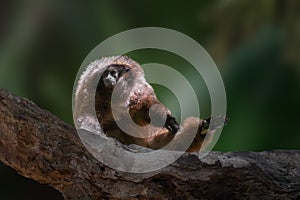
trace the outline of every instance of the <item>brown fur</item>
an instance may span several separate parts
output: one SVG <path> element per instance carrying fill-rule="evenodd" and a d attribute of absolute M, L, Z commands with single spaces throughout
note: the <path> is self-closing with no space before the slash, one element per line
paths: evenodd
<path fill-rule="evenodd" d="M 191 117 L 186 119 L 179 131 L 176 135 L 165 128 L 159 128 L 152 125 L 148 127 L 147 132 L 140 133 L 144 137 L 136 137 L 129 135 L 120 129 L 115 122 L 124 120 L 122 117 L 118 119 L 114 119 L 111 108 L 112 96 L 113 91 L 115 88 L 106 87 L 103 83 L 103 78 L 100 78 L 95 97 L 95 107 L 98 119 L 104 133 L 109 136 L 117 139 L 124 144 L 134 144 L 155 149 L 159 149 L 167 145 L 174 139 L 174 145 L 169 149 L 176 150 L 176 145 L 180 145 L 190 133 L 191 135 L 194 129 L 197 133 L 190 146 L 186 151 L 190 152 L 195 151 L 199 151 L 202 145 L 205 136 L 200 134 L 199 127 L 201 127 L 202 121 L 198 118 Z M 144 80 L 144 73 L 141 67 L 137 63 L 126 57 L 121 57 L 121 59 L 109 64 L 106 69 L 113 66 L 121 71 L 124 67 L 130 69 L 130 73 L 126 73 L 118 79 L 119 89 L 115 93 L 121 98 L 117 101 L 116 101 L 114 106 L 120 107 L 120 110 L 128 111 L 133 121 L 139 126 L 144 127 L 150 124 L 149 109 L 154 105 L 160 105 L 152 109 L 156 119 L 165 120 L 167 115 L 171 115 L 171 111 L 159 102 L 151 86 Z M 105 70 L 103 75 L 105 75 Z"/>

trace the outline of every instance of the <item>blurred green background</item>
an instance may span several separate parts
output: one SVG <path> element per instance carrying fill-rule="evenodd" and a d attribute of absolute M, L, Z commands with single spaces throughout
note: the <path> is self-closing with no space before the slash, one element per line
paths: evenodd
<path fill-rule="evenodd" d="M 34 1 L 4 1 L 0 2 L 0 87 L 32 100 L 41 107 L 50 111 L 72 125 L 71 96 L 76 73 L 86 55 L 100 42 L 113 35 L 128 29 L 147 26 L 164 27 L 179 31 L 193 38 L 207 50 L 216 63 L 222 75 L 227 92 L 229 123 L 225 128 L 214 150 L 221 151 L 257 151 L 275 149 L 300 149 L 299 121 L 300 101 L 300 1 L 294 0 L 233 0 L 223 1 L 219 0 L 185 1 L 120 1 L 114 0 L 85 2 L 81 1 L 46 0 Z M 12 170 L 0 164 L 0 199 L 61 199 L 61 195 L 48 187 L 22 177 Z M 189 69 L 184 67 L 187 63 L 174 55 L 157 50 L 146 50 L 129 54 L 140 63 L 154 62 L 166 64 L 177 69 Z M 159 98 L 177 114 L 176 103 L 169 91 L 162 87 L 155 85 Z M 200 115 L 206 118 L 209 114 L 209 103 L 204 103 Z M 206 88 L 201 84 L 198 96 L 207 100 Z M 188 75 L 193 79 L 192 70 L 182 70 Z M 197 82 L 199 78 L 190 81 Z"/>

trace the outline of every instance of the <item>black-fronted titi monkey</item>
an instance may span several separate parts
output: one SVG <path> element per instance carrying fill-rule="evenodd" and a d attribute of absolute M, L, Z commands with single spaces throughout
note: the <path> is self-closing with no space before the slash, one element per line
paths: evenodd
<path fill-rule="evenodd" d="M 126 145 L 130 144 L 134 144 L 154 149 L 160 149 L 169 143 L 173 140 L 174 144 L 180 144 L 193 129 L 197 130 L 196 136 L 186 151 L 188 152 L 199 151 L 203 144 L 204 139 L 207 134 L 210 121 L 210 118 L 206 120 L 202 120 L 198 118 L 192 117 L 187 118 L 181 127 L 172 115 L 170 110 L 159 101 L 152 87 L 145 79 L 143 70 L 138 63 L 125 56 L 119 56 L 101 60 L 108 61 L 104 66 L 105 68 L 97 86 L 95 98 L 95 107 L 97 118 L 103 131 L 106 135 L 117 139 L 122 143 Z M 134 132 L 134 128 L 130 129 L 131 125 L 125 120 L 132 120 L 136 126 L 143 127 L 147 127 L 145 130 L 139 133 L 141 135 L 132 135 L 127 132 Z M 221 126 L 226 120 L 224 116 L 217 116 L 220 122 L 214 125 L 209 132 L 212 133 L 217 128 Z M 124 131 L 119 125 L 123 123 L 126 126 L 128 131 Z M 114 116 L 114 108 L 121 114 Z M 163 127 L 158 124 L 164 122 Z"/>

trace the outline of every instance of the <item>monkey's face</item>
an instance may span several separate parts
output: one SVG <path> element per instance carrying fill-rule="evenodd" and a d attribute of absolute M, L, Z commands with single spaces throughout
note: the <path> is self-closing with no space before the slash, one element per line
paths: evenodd
<path fill-rule="evenodd" d="M 110 88 L 111 89 L 115 87 L 115 86 L 121 78 L 125 78 L 129 76 L 130 75 L 129 70 L 130 72 L 130 68 L 128 66 L 124 65 L 110 65 L 104 72 L 102 78 L 103 83 L 106 88 Z"/>
<path fill-rule="evenodd" d="M 137 64 L 136 65 L 118 64 L 113 64 L 109 66 L 108 66 L 106 70 L 104 72 L 102 76 L 101 80 L 103 84 L 106 89 L 114 89 L 117 83 L 121 83 L 120 85 L 122 89 L 121 85 L 126 86 L 122 88 L 130 87 L 134 84 L 140 82 L 145 82 L 143 69 Z"/>

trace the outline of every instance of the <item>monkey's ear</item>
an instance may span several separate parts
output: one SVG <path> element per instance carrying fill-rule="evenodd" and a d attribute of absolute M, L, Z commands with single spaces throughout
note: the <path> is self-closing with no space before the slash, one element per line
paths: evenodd
<path fill-rule="evenodd" d="M 126 66 L 122 69 L 121 74 L 122 75 L 129 72 L 130 70 L 131 69 L 127 66 Z"/>
<path fill-rule="evenodd" d="M 124 70 L 125 72 L 126 73 L 130 71 L 130 68 L 126 66 Z"/>

